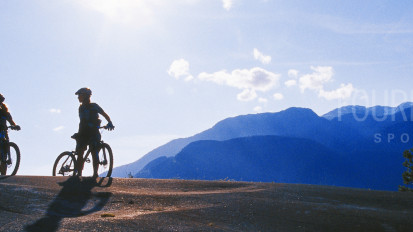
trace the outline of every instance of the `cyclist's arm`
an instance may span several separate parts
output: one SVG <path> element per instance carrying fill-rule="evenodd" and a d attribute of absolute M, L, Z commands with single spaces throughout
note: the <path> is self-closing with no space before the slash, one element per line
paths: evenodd
<path fill-rule="evenodd" d="M 111 119 L 110 118 L 106 113 L 98 104 L 94 103 L 92 103 L 95 108 L 99 114 L 103 116 L 107 121 L 107 122 L 111 122 Z"/>
<path fill-rule="evenodd" d="M 9 125 L 16 126 L 17 125 L 13 120 L 11 116 L 6 120 L 11 124 Z"/>
<path fill-rule="evenodd" d="M 111 120 L 109 116 L 110 115 L 107 115 L 103 110 L 99 113 L 108 121 L 106 122 L 111 122 Z"/>
<path fill-rule="evenodd" d="M 5 117 L 6 119 L 10 124 L 10 125 L 15 126 L 16 126 L 16 123 L 14 122 L 12 117 L 10 113 L 8 111 Z"/>

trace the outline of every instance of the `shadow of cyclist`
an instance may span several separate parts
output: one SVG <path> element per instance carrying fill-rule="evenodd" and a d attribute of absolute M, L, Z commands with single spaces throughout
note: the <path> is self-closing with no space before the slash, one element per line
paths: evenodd
<path fill-rule="evenodd" d="M 80 178 L 75 176 L 69 178 L 64 182 L 59 183 L 59 185 L 64 186 L 49 206 L 45 216 L 34 223 L 25 227 L 25 231 L 41 231 L 50 232 L 58 230 L 60 222 L 63 218 L 78 217 L 90 214 L 91 213 L 99 211 L 105 206 L 112 194 L 109 192 L 102 192 L 92 193 L 92 189 L 95 187 L 109 187 L 112 182 L 112 178 L 108 178 L 108 182 L 104 185 L 102 184 L 106 178 L 101 178 L 98 183 L 95 178 Z M 93 198 L 95 199 L 89 202 Z"/>
<path fill-rule="evenodd" d="M 5 175 L 0 175 L 0 180 L 8 178 L 12 177 L 11 176 Z"/>

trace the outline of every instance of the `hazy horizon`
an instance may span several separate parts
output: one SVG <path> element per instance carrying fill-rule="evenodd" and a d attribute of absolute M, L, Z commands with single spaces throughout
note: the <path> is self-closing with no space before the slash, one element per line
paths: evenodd
<path fill-rule="evenodd" d="M 5 98 L 14 119 L 22 128 L 20 132 L 10 131 L 10 139 L 19 145 L 22 155 L 21 166 L 17 175 L 51 175 L 53 162 L 61 152 L 74 149 L 76 143 L 69 137 L 77 131 L 79 103 L 74 93 L 81 87 L 89 87 L 93 90 L 92 101 L 98 103 L 111 117 L 116 128 L 113 132 L 104 131 L 102 137 L 114 150 L 115 166 L 131 163 L 155 148 L 175 138 L 188 137 L 211 127 L 220 120 L 239 115 L 279 111 L 292 107 L 312 108 L 319 116 L 341 106 L 352 105 L 373 106 L 378 105 L 395 106 L 413 99 L 412 81 L 413 67 L 413 2 L 405 0 L 395 2 L 387 1 L 354 1 L 334 2 L 319 0 L 302 1 L 260 0 L 256 1 L 236 0 L 178 0 L 174 1 L 158 0 L 75 0 L 71 1 L 23 0 L 19 1 L 0 1 L 0 77 L 3 83 L 0 92 Z"/>

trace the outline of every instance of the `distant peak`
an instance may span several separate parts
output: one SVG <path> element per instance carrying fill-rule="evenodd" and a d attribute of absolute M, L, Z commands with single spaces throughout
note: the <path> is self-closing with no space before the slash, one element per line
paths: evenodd
<path fill-rule="evenodd" d="M 294 114 L 298 113 L 302 114 L 318 116 L 313 110 L 309 108 L 295 107 L 291 107 L 289 108 L 288 108 L 284 110 L 279 112 L 280 113 L 294 113 Z"/>
<path fill-rule="evenodd" d="M 329 120 L 348 114 L 362 115 L 369 114 L 374 114 L 375 116 L 382 117 L 382 116 L 395 114 L 397 112 L 402 111 L 408 108 L 412 108 L 413 106 L 413 102 L 405 102 L 396 107 L 384 106 L 376 105 L 378 106 L 369 107 L 354 105 L 344 106 L 333 110 L 321 116 Z"/>
<path fill-rule="evenodd" d="M 403 110 L 407 108 L 412 108 L 413 106 L 413 102 L 405 102 L 399 105 L 400 106 L 395 107 L 397 112 L 398 109 L 399 110 Z"/>

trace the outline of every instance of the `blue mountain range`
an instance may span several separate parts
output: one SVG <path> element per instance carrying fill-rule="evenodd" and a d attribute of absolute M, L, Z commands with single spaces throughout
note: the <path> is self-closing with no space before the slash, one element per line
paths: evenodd
<path fill-rule="evenodd" d="M 361 106 L 348 106 L 336 109 L 320 117 L 310 109 L 302 108 L 290 108 L 280 112 L 245 115 L 224 119 L 211 128 L 188 138 L 174 140 L 152 151 L 134 163 L 114 169 L 113 176 L 124 176 L 126 167 L 138 178 L 170 178 L 210 180 L 225 179 L 251 181 L 317 184 L 376 189 L 381 190 L 397 190 L 398 185 L 402 184 L 403 160 L 402 152 L 412 147 L 413 133 L 413 103 L 404 103 L 396 107 L 377 106 L 368 108 Z"/>

